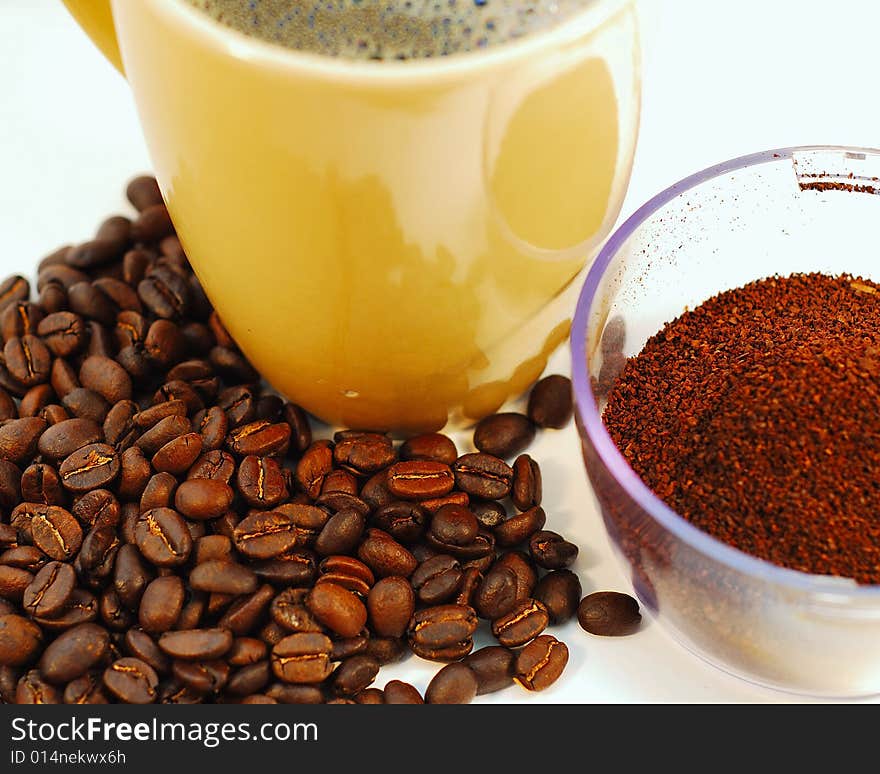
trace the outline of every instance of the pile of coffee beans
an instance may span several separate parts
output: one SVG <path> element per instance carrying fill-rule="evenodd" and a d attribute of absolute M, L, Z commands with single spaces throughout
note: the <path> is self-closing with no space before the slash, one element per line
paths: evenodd
<path fill-rule="evenodd" d="M 17 275 L 0 284 L 0 333 L 4 342 L 0 370 L 0 700 L 19 703 L 322 703 L 461 703 L 515 683 L 537 691 L 554 683 L 566 667 L 568 648 L 545 630 L 578 614 L 582 585 L 569 567 L 579 549 L 545 526 L 540 467 L 524 450 L 539 427 L 559 427 L 571 417 L 571 389 L 566 377 L 551 376 L 535 385 L 526 415 L 500 414 L 481 421 L 474 436 L 478 452 L 461 454 L 448 436 L 428 433 L 398 444 L 382 433 L 345 430 L 315 441 L 305 411 L 262 388 L 259 375 L 235 346 L 189 267 L 153 178 L 140 177 L 126 190 L 139 215 L 106 219 L 92 241 L 60 249 L 40 262 L 34 303 L 29 280 Z M 424 691 L 396 680 L 372 689 L 379 668 L 410 653 L 446 664 Z M 482 625 L 500 643 L 473 651 L 474 635 Z"/>

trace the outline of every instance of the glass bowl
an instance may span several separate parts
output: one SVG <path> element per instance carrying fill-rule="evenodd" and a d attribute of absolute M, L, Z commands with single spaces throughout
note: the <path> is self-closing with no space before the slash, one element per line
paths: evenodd
<path fill-rule="evenodd" d="M 880 281 L 880 182 L 880 150 L 813 146 L 763 152 L 730 161 L 688 177 L 647 202 L 611 237 L 591 268 L 579 298 L 571 334 L 572 368 L 578 425 L 585 464 L 611 542 L 631 573 L 636 594 L 668 631 L 690 650 L 724 670 L 762 685 L 821 696 L 856 696 L 880 693 L 880 586 L 860 586 L 851 580 L 810 574 L 782 568 L 739 551 L 696 529 L 654 495 L 627 463 L 605 429 L 601 417 L 605 395 L 628 357 L 635 355 L 664 324 L 713 295 L 769 275 L 802 272 L 850 273 Z"/>

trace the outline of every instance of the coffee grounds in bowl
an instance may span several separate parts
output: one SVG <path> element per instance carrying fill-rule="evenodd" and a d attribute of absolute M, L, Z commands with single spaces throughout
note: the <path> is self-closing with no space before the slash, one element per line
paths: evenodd
<path fill-rule="evenodd" d="M 649 340 L 638 356 L 629 359 L 610 393 L 602 418 L 611 436 L 631 466 L 657 495 L 692 524 L 738 549 L 781 566 L 806 572 L 851 578 L 866 585 L 880 582 L 880 285 L 860 278 L 813 273 L 768 278 L 719 294 L 671 322 Z"/>

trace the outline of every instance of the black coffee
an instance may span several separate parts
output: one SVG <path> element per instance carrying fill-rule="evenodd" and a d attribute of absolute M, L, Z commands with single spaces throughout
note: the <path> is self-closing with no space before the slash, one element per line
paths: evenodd
<path fill-rule="evenodd" d="M 325 55 L 369 59 L 406 59 L 442 56 L 494 46 L 553 26 L 589 4 L 591 0 L 326 0 L 317 3 L 310 0 L 188 0 L 191 4 L 223 23 L 243 33 L 291 48 Z"/>

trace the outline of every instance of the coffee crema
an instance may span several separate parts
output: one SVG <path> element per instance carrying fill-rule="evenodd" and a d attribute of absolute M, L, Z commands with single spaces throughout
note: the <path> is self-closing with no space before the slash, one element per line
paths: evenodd
<path fill-rule="evenodd" d="M 553 26 L 590 4 L 593 0 L 424 0 L 326 0 L 319 2 L 304 0 L 187 0 L 194 6 L 218 21 L 245 34 L 290 48 L 335 57 L 382 60 L 431 58 L 493 47 Z"/>

